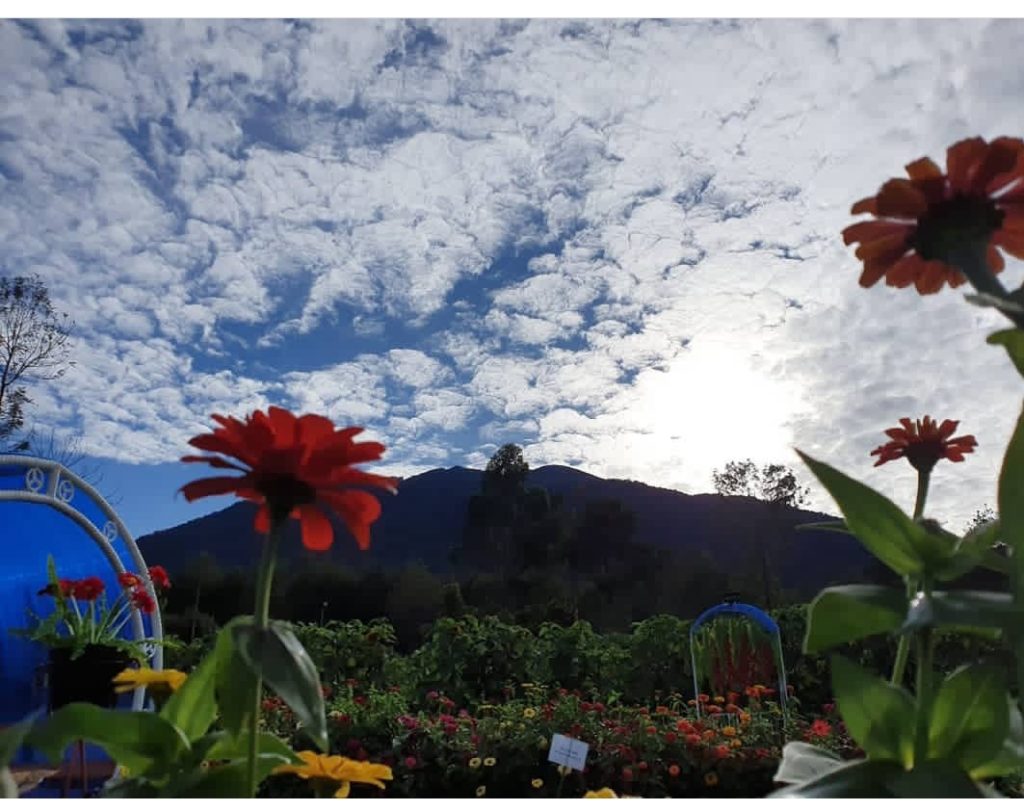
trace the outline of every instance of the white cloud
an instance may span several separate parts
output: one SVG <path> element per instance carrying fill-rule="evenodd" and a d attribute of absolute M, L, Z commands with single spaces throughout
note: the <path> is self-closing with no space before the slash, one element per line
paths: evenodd
<path fill-rule="evenodd" d="M 212 408 L 233 412 L 276 401 L 366 424 L 394 447 L 394 469 L 476 460 L 506 438 L 526 444 L 531 463 L 572 461 L 593 472 L 707 490 L 711 469 L 738 455 L 792 461 L 794 444 L 907 499 L 913 477 L 893 464 L 871 471 L 868 453 L 900 416 L 959 416 L 980 441 L 976 455 L 936 476 L 935 510 L 961 524 L 990 493 L 1019 394 L 1014 372 L 982 336 L 999 321 L 948 291 L 926 300 L 909 291 L 857 288 L 858 264 L 838 239 L 852 201 L 872 192 L 906 163 L 968 135 L 1013 133 L 1024 59 L 1013 46 L 1023 26 L 1015 20 L 527 21 L 49 21 L 0 23 L 0 241 L 4 273 L 38 272 L 77 322 L 79 367 L 58 386 L 34 387 L 38 419 L 82 431 L 94 452 L 135 462 L 172 458 Z M 1004 274 L 1013 287 L 1021 281 L 1019 262 Z"/>

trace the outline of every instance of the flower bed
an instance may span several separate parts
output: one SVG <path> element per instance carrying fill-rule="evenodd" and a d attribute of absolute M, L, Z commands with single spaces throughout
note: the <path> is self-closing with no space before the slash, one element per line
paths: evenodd
<path fill-rule="evenodd" d="M 504 702 L 461 705 L 434 689 L 418 697 L 400 686 L 380 687 L 351 680 L 327 689 L 330 750 L 359 761 L 377 761 L 393 767 L 394 780 L 387 788 L 386 797 L 581 797 L 586 791 L 610 788 L 620 795 L 651 797 L 759 797 L 770 793 L 783 742 L 793 738 L 809 739 L 838 751 L 854 751 L 839 722 L 830 714 L 809 718 L 795 712 L 787 720 L 767 687 L 757 686 L 746 695 L 703 696 L 703 719 L 697 720 L 694 705 L 675 693 L 654 708 L 584 698 L 580 692 L 526 683 L 510 689 Z M 567 772 L 547 760 L 551 738 L 556 733 L 582 740 L 590 745 L 584 772 Z M 308 746 L 290 710 L 279 699 L 267 698 L 262 706 L 268 728 L 298 749 Z M 308 790 L 299 779 L 280 777 L 266 783 L 263 790 L 266 796 L 308 796 Z M 360 786 L 352 796 L 375 794 L 377 790 Z"/>

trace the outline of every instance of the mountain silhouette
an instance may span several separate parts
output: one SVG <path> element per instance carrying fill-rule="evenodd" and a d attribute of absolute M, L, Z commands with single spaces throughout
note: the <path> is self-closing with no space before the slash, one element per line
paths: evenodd
<path fill-rule="evenodd" d="M 812 592 L 825 584 L 859 579 L 872 559 L 853 536 L 822 530 L 795 530 L 796 525 L 835 519 L 829 515 L 781 507 L 778 521 L 783 530 L 778 538 L 770 506 L 753 498 L 710 494 L 691 495 L 634 481 L 605 479 L 566 466 L 550 465 L 531 470 L 525 483 L 561 497 L 564 510 L 580 512 L 588 501 L 615 499 L 636 514 L 634 542 L 673 551 L 684 558 L 704 553 L 725 571 L 731 566 L 752 567 L 760 558 L 761 543 L 770 542 L 773 572 L 784 588 Z M 418 562 L 437 574 L 451 572 L 450 549 L 461 540 L 469 499 L 481 490 L 482 471 L 460 467 L 431 470 L 402 480 L 397 495 L 379 492 L 383 515 L 372 527 L 372 546 L 368 552 L 360 552 L 342 524 L 334 518 L 335 543 L 328 553 L 310 553 L 301 545 L 298 522 L 290 522 L 280 553 L 283 563 L 305 559 L 324 560 L 355 567 L 392 569 Z M 252 528 L 256 506 L 244 501 L 220 511 L 138 539 L 146 559 L 178 573 L 203 552 L 222 568 L 255 567 L 262 539 Z"/>

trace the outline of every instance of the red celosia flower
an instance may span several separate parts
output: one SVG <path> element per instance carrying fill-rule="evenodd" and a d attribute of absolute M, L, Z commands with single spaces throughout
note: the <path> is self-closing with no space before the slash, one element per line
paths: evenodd
<path fill-rule="evenodd" d="M 823 719 L 816 719 L 811 725 L 809 731 L 810 735 L 814 737 L 826 737 L 830 735 L 832 731 L 831 725 Z"/>
<path fill-rule="evenodd" d="M 1024 260 L 1024 140 L 1002 137 L 988 143 L 982 138 L 965 139 L 948 148 L 946 174 L 931 160 L 924 157 L 905 166 L 910 179 L 897 178 L 887 181 L 876 196 L 861 200 L 852 206 L 852 214 L 872 214 L 876 219 L 859 222 L 843 230 L 844 243 L 860 243 L 855 255 L 865 263 L 859 284 L 869 288 L 884 276 L 888 285 L 902 288 L 914 283 L 920 294 L 937 293 L 946 283 L 955 288 L 965 281 L 957 260 L 977 245 L 986 246 L 987 269 L 996 274 L 1004 268 L 1004 260 L 998 249 Z"/>
<path fill-rule="evenodd" d="M 877 455 L 876 467 L 890 461 L 905 457 L 917 470 L 927 472 L 940 460 L 944 458 L 954 462 L 964 462 L 964 454 L 973 452 L 977 444 L 973 434 L 950 439 L 960 422 L 946 419 L 940 425 L 926 415 L 922 420 L 912 421 L 908 418 L 899 419 L 903 428 L 892 428 L 885 431 L 892 441 L 873 450 L 870 455 Z"/>
<path fill-rule="evenodd" d="M 352 441 L 364 429 L 353 427 L 337 430 L 329 419 L 315 415 L 296 416 L 284 409 L 271 407 L 266 414 L 258 410 L 244 421 L 215 414 L 212 418 L 221 426 L 212 433 L 193 437 L 189 445 L 221 456 L 185 456 L 183 462 L 206 462 L 215 467 L 242 471 L 242 477 L 213 477 L 192 482 L 181 488 L 187 500 L 231 493 L 261 505 L 255 519 L 255 530 L 267 533 L 272 519 L 279 520 L 288 515 L 301 521 L 303 545 L 312 550 L 324 551 L 333 544 L 333 531 L 324 510 L 333 511 L 340 516 L 363 550 L 370 544 L 369 526 L 380 516 L 380 504 L 375 496 L 351 486 L 373 486 L 395 491 L 396 480 L 356 470 L 352 465 L 379 459 L 385 448 L 381 443 Z M 241 461 L 241 466 L 222 457 L 230 457 Z"/>
<path fill-rule="evenodd" d="M 117 577 L 118 583 L 124 588 L 133 588 L 142 585 L 142 579 L 137 574 L 129 572 L 118 573 Z"/>
<path fill-rule="evenodd" d="M 91 576 L 81 580 L 72 582 L 71 595 L 76 599 L 81 599 L 87 601 L 95 601 L 105 590 L 105 585 L 99 577 Z"/>
<path fill-rule="evenodd" d="M 156 603 L 147 590 L 140 586 L 132 589 L 129 595 L 129 600 L 131 604 L 143 614 L 152 614 L 156 607 Z"/>
<path fill-rule="evenodd" d="M 149 576 L 155 587 L 159 590 L 168 590 L 172 586 L 166 569 L 160 565 L 149 566 L 148 572 Z"/>

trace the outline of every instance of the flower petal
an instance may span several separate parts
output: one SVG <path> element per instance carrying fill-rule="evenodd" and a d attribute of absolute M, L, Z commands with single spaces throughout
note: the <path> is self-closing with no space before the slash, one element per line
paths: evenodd
<path fill-rule="evenodd" d="M 868 242 L 895 234 L 903 234 L 905 239 L 913 231 L 913 227 L 905 223 L 882 220 L 867 220 L 850 225 L 842 231 L 844 244 L 849 245 L 855 242 Z"/>
<path fill-rule="evenodd" d="M 877 197 L 877 210 L 879 216 L 915 219 L 926 212 L 928 208 L 928 201 L 926 197 L 911 181 L 899 177 L 888 181 L 884 184 Z"/>
<path fill-rule="evenodd" d="M 225 477 L 221 476 L 196 480 L 183 486 L 180 490 L 189 502 L 205 497 L 217 495 L 222 495 L 235 492 L 245 477 Z"/>
<path fill-rule="evenodd" d="M 958 142 L 949 147 L 947 151 L 947 172 L 950 184 L 954 192 L 968 194 L 971 190 L 970 181 L 975 170 L 987 153 L 987 145 L 983 138 L 976 137 Z"/>
<path fill-rule="evenodd" d="M 318 507 L 310 504 L 305 504 L 298 507 L 298 511 L 301 523 L 302 543 L 307 549 L 320 552 L 328 550 L 332 545 L 334 537 L 333 529 L 330 523 Z"/>
<path fill-rule="evenodd" d="M 911 180 L 923 180 L 931 178 L 939 178 L 943 177 L 943 173 L 938 165 L 928 157 L 923 157 L 905 166 L 906 170 Z"/>
<path fill-rule="evenodd" d="M 343 492 L 321 491 L 318 494 L 319 499 L 332 508 L 340 516 L 355 539 L 360 549 L 365 551 L 370 545 L 370 525 L 379 518 L 381 511 L 380 503 L 372 494 L 359 490 L 347 490 Z"/>

